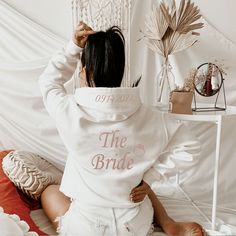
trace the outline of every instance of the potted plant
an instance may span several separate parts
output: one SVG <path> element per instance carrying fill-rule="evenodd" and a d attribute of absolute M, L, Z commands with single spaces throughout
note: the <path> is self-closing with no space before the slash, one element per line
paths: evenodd
<path fill-rule="evenodd" d="M 192 69 L 189 73 L 187 77 L 185 78 L 184 83 L 182 86 L 177 86 L 170 94 L 170 110 L 172 113 L 185 114 L 192 114 L 192 106 L 193 94 L 195 87 L 194 83 L 197 71 L 196 69 Z"/>

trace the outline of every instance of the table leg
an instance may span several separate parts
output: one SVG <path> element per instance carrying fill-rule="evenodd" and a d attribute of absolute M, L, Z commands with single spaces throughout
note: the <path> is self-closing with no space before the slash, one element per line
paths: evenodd
<path fill-rule="evenodd" d="M 218 184 L 219 169 L 220 155 L 220 148 L 221 134 L 222 122 L 222 118 L 221 116 L 217 122 L 217 129 L 216 144 L 215 161 L 214 176 L 213 193 L 213 197 L 212 214 L 212 230 L 216 230 L 216 214 L 217 202 Z"/>

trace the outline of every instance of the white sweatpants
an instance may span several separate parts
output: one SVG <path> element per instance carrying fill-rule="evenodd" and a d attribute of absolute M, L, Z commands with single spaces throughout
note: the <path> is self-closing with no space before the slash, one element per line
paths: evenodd
<path fill-rule="evenodd" d="M 69 209 L 64 216 L 60 217 L 58 231 L 60 236 L 145 236 L 149 234 L 151 227 L 153 219 L 153 208 L 151 202 L 147 196 L 144 201 L 139 205 L 133 208 L 105 208 L 86 206 L 81 206 L 79 201 L 73 201 Z"/>

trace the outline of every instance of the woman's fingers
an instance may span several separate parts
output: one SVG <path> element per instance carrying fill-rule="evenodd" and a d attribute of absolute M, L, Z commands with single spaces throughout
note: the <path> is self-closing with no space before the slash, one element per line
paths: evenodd
<path fill-rule="evenodd" d="M 137 192 L 142 191 L 146 191 L 146 193 L 148 193 L 150 189 L 148 185 L 146 186 L 147 185 L 142 185 L 138 187 L 137 187 L 133 189 L 132 188 L 131 194 Z"/>
<path fill-rule="evenodd" d="M 91 27 L 86 24 L 84 24 L 85 29 L 89 31 L 93 31 Z"/>
<path fill-rule="evenodd" d="M 93 31 L 91 27 L 90 27 L 86 24 L 83 22 L 81 22 L 76 26 L 74 34 L 74 39 L 73 39 L 75 43 L 76 44 L 82 48 L 84 48 L 85 45 L 87 40 L 88 36 L 95 33 L 95 31 Z"/>
<path fill-rule="evenodd" d="M 144 199 L 146 195 L 148 195 L 150 190 L 150 186 L 146 183 L 143 180 L 140 186 L 139 184 L 138 187 L 133 188 L 130 194 L 130 197 L 131 201 L 136 202 L 144 201 L 142 200 Z"/>
<path fill-rule="evenodd" d="M 81 30 L 77 30 L 75 31 L 75 35 L 77 38 L 82 37 L 83 37 L 96 33 L 92 30 L 88 30 L 85 29 Z"/>
<path fill-rule="evenodd" d="M 87 31 L 94 32 L 91 27 L 90 27 L 86 24 L 82 22 L 81 22 L 76 26 L 75 30 L 78 31 Z"/>
<path fill-rule="evenodd" d="M 207 232 L 203 229 L 202 230 L 203 236 L 208 236 Z"/>
<path fill-rule="evenodd" d="M 145 188 L 142 184 L 141 186 L 133 188 L 131 192 L 131 193 L 144 190 Z"/>
<path fill-rule="evenodd" d="M 129 195 L 132 196 L 145 195 L 147 195 L 147 191 L 143 190 L 141 190 L 133 192 Z"/>
<path fill-rule="evenodd" d="M 146 195 L 147 194 L 142 194 L 140 195 L 132 196 L 131 195 L 130 200 L 135 203 L 143 201 Z"/>
<path fill-rule="evenodd" d="M 145 191 L 137 191 L 139 192 L 135 192 L 131 194 L 130 195 L 130 200 L 133 202 L 139 202 L 143 200 L 147 194 L 147 192 Z"/>

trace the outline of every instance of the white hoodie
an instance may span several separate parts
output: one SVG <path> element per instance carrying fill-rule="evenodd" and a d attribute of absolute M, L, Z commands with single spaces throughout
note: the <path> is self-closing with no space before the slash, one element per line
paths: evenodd
<path fill-rule="evenodd" d="M 68 151 L 68 157 L 60 189 L 65 194 L 74 199 L 78 199 L 81 204 L 85 204 L 104 207 L 131 207 L 136 205 L 129 200 L 130 191 L 143 179 L 150 184 L 154 181 L 159 181 L 192 165 L 199 155 L 200 149 L 199 143 L 188 134 L 181 123 L 171 119 L 168 115 L 146 107 L 141 103 L 138 88 L 78 88 L 74 96 L 67 94 L 63 84 L 72 77 L 78 62 L 81 49 L 74 44 L 70 42 L 64 50 L 52 58 L 47 68 L 41 76 L 39 81 L 45 105 L 50 115 L 54 118 L 60 135 Z"/>

